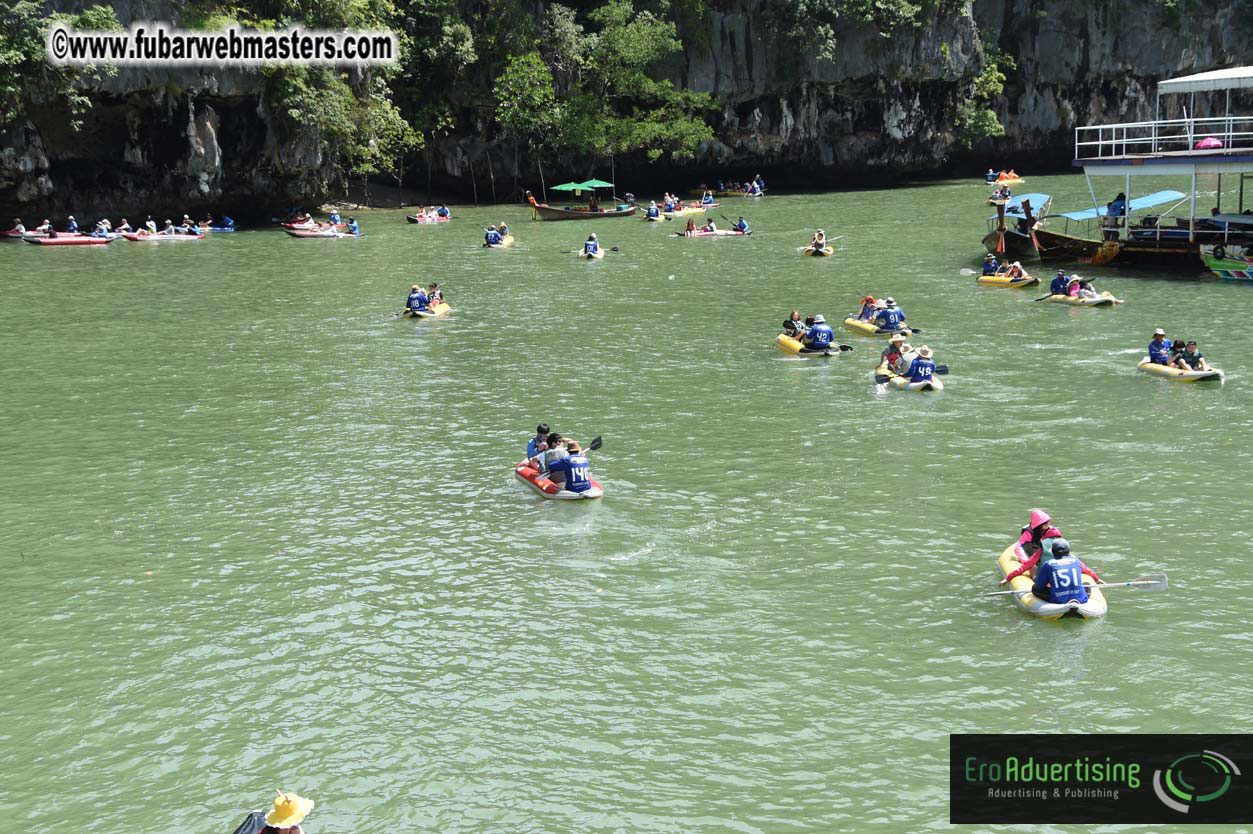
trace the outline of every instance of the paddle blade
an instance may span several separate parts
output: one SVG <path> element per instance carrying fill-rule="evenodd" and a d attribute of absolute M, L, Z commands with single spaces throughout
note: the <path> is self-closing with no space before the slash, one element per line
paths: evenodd
<path fill-rule="evenodd" d="M 843 344 L 839 344 L 838 347 L 841 352 L 852 352 L 854 349 L 854 347 L 849 345 Z"/>
<path fill-rule="evenodd" d="M 959 274 L 963 276 L 971 276 L 976 274 L 975 270 L 970 269 L 966 268 L 962 268 L 964 269 L 959 270 Z"/>
<path fill-rule="evenodd" d="M 1146 591 L 1159 591 L 1166 590 L 1168 586 L 1168 581 L 1166 573 L 1155 573 L 1140 577 L 1131 581 L 1122 583 L 1102 584 L 1098 586 L 1102 588 L 1113 587 L 1129 587 Z"/>
<path fill-rule="evenodd" d="M 876 374 L 874 377 L 874 381 L 878 384 L 886 384 L 890 379 L 889 375 L 881 374 Z"/>
<path fill-rule="evenodd" d="M 587 451 L 594 451 L 602 447 L 602 436 L 597 435 L 591 442 L 588 447 Z"/>
<path fill-rule="evenodd" d="M 938 375 L 946 375 L 949 373 L 949 369 L 947 365 L 937 365 L 933 371 Z"/>

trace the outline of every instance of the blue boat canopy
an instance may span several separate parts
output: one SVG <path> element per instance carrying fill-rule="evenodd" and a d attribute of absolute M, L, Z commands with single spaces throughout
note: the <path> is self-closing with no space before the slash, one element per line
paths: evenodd
<path fill-rule="evenodd" d="M 1028 193 L 1012 197 L 1006 204 L 1006 215 L 1019 219 L 1023 218 L 1022 202 L 1029 200 L 1032 208 L 1033 215 L 1037 217 L 1041 215 L 1043 207 L 1051 200 L 1051 195 L 1040 193 Z M 989 220 L 996 220 L 994 216 Z"/>
<path fill-rule="evenodd" d="M 1184 199 L 1187 195 L 1181 192 L 1172 190 L 1164 190 L 1130 200 L 1130 211 L 1136 211 Z M 1093 209 L 1064 213 L 1059 216 L 1074 220 L 1087 220 L 1107 215 L 1107 208 L 1103 206 L 1098 209 Z"/>

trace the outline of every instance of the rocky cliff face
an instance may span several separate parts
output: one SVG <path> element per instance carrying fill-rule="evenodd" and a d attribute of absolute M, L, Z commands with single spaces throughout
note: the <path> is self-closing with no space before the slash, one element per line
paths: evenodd
<path fill-rule="evenodd" d="M 838 30 L 833 59 L 822 59 L 778 44 L 766 30 L 766 0 L 717 0 L 705 45 L 691 48 L 672 71 L 678 84 L 714 95 L 721 106 L 713 125 L 717 137 L 683 173 L 767 171 L 776 184 L 828 185 L 943 169 L 952 163 L 953 116 L 985 61 L 984 46 L 996 46 L 1018 60 L 997 108 L 1007 135 L 972 154 L 966 165 L 1063 163 L 1070 156 L 1073 126 L 1150 117 L 1157 78 L 1250 61 L 1247 0 L 1214 0 L 1184 21 L 1156 0 L 976 0 L 961 13 L 885 38 L 868 26 Z M 68 132 L 63 114 L 43 111 L 0 137 L 0 211 L 48 214 L 91 208 L 104 213 L 224 210 L 257 216 L 324 197 L 330 185 L 328 155 L 316 137 L 282 135 L 271 116 L 258 75 L 236 71 L 128 68 L 88 88 L 95 105 L 80 134 Z M 464 130 L 428 149 L 435 187 L 470 195 L 473 169 L 480 199 L 489 194 L 488 169 L 498 181 L 514 175 L 514 152 Z M 114 4 L 123 26 L 137 19 L 170 19 L 173 11 L 164 1 L 120 0 Z M 618 159 L 619 176 L 644 185 L 657 167 Z M 528 176 L 534 168 L 523 159 L 518 165 Z"/>

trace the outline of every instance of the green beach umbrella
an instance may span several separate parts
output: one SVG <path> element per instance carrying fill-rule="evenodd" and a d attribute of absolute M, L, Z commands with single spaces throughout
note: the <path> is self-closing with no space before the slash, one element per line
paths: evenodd
<path fill-rule="evenodd" d="M 549 190 L 560 191 L 578 191 L 588 186 L 583 183 L 570 182 L 555 186 L 554 186 Z"/>
<path fill-rule="evenodd" d="M 581 187 L 585 189 L 604 188 L 610 188 L 615 187 L 613 183 L 602 181 L 604 180 L 592 179 L 585 182 L 581 183 Z"/>

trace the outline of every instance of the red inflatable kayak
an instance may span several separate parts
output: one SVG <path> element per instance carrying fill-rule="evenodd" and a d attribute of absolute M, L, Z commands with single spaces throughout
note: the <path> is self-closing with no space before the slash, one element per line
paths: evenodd
<path fill-rule="evenodd" d="M 411 223 L 420 224 L 450 222 L 452 218 L 448 216 L 430 215 L 422 214 L 406 215 L 406 220 Z"/>
<path fill-rule="evenodd" d="M 674 233 L 678 237 L 721 237 L 744 236 L 751 235 L 751 231 L 743 232 L 736 230 L 721 230 L 707 231 L 700 229 L 690 232 L 684 232 Z"/>
<path fill-rule="evenodd" d="M 123 233 L 123 237 L 130 241 L 143 242 L 176 241 L 202 240 L 204 236 L 203 234 L 184 234 L 180 233 L 172 234 L 144 234 L 142 235 L 132 232 Z"/>
<path fill-rule="evenodd" d="M 309 223 L 291 223 L 285 222 L 281 224 L 285 229 L 302 230 L 310 230 L 315 231 L 321 229 L 329 229 L 333 225 L 335 229 L 340 229 L 344 228 L 346 224 L 342 222 L 337 224 L 323 223 L 315 222 Z"/>
<path fill-rule="evenodd" d="M 322 231 L 310 230 L 283 229 L 283 231 L 288 235 L 299 238 L 322 238 L 326 239 L 347 238 L 355 238 L 361 236 L 349 233 L 339 232 L 328 228 Z"/>
<path fill-rule="evenodd" d="M 98 245 L 110 243 L 115 237 L 68 236 L 59 236 L 55 238 L 45 237 L 29 237 L 23 238 L 29 243 L 46 246 L 67 245 Z"/>
<path fill-rule="evenodd" d="M 0 232 L 0 238 L 20 239 L 43 238 L 48 236 L 46 232 L 38 232 L 28 231 L 23 233 L 10 230 Z"/>
<path fill-rule="evenodd" d="M 539 472 L 526 459 L 515 466 L 515 473 L 516 477 L 546 499 L 555 500 L 572 500 L 595 499 L 602 497 L 603 491 L 599 483 L 593 479 L 591 483 L 591 488 L 583 493 L 577 493 L 564 489 Z"/>

